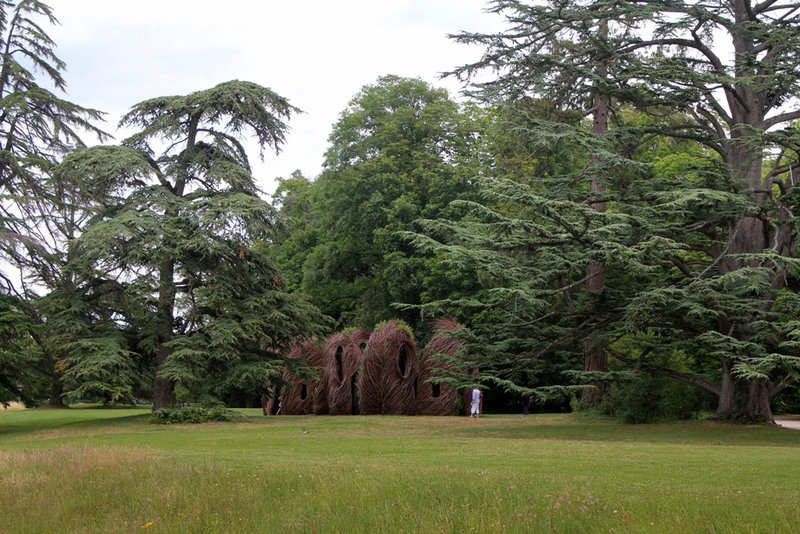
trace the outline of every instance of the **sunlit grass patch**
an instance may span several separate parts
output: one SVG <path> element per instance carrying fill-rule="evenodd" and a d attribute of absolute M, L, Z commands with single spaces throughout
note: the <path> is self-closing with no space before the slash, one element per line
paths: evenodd
<path fill-rule="evenodd" d="M 570 416 L 492 416 L 480 419 L 438 417 L 246 417 L 231 423 L 165 426 L 147 424 L 145 416 L 121 411 L 116 419 L 99 420 L 96 414 L 79 410 L 43 424 L 34 411 L 15 421 L 18 430 L 4 435 L 8 420 L 0 414 L 0 482 L 6 490 L 6 506 L 0 508 L 1 531 L 16 532 L 407 532 L 655 531 L 660 532 L 733 531 L 792 532 L 799 495 L 800 432 L 784 429 L 699 423 L 631 426 Z"/>

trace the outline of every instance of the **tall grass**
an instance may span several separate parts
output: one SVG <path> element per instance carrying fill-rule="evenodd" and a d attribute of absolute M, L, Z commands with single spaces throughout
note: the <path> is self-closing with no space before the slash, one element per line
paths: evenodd
<path fill-rule="evenodd" d="M 260 417 L 251 412 L 242 421 L 177 427 L 149 426 L 142 411 L 65 410 L 0 413 L 0 478 L 4 501 L 0 507 L 0 532 L 446 532 L 797 532 L 796 507 L 800 499 L 800 432 L 778 428 L 736 426 L 704 422 L 631 426 L 570 416 L 491 416 L 480 419 L 437 417 Z"/>

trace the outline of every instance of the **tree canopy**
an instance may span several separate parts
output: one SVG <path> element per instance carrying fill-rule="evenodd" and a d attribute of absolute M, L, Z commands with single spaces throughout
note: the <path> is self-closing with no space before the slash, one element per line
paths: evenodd
<path fill-rule="evenodd" d="M 259 388 L 280 372 L 279 356 L 296 336 L 310 335 L 324 328 L 323 318 L 298 295 L 287 292 L 284 280 L 264 250 L 271 237 L 272 208 L 258 194 L 241 138 L 248 132 L 254 134 L 262 146 L 278 150 L 285 137 L 285 119 L 299 110 L 271 90 L 248 82 L 232 81 L 190 95 L 155 98 L 135 105 L 120 123 L 140 129 L 118 147 L 97 147 L 77 152 L 63 161 L 58 174 L 66 182 L 102 185 L 86 189 L 103 207 L 78 238 L 71 268 L 84 276 L 85 291 L 100 284 L 121 294 L 115 320 L 135 330 L 137 347 L 155 362 L 154 407 L 169 406 L 174 400 L 174 383 L 200 391 L 215 373 L 239 387 Z M 107 352 L 110 339 L 104 336 L 94 350 L 87 346 L 69 360 L 69 377 L 102 375 L 107 365 L 117 365 L 111 358 L 92 357 L 96 351 Z M 118 343 L 119 351 L 131 350 Z"/>
<path fill-rule="evenodd" d="M 483 57 L 448 73 L 464 81 L 464 101 L 419 79 L 387 75 L 360 88 L 333 125 L 321 174 L 284 177 L 269 202 L 253 177 L 247 147 L 255 139 L 262 157 L 285 146 L 290 119 L 301 112 L 288 99 L 257 83 L 234 80 L 188 94 L 150 98 L 133 106 L 119 124 L 133 133 L 118 144 L 86 147 L 78 134 L 105 135 L 94 124 L 103 114 L 62 100 L 64 67 L 40 22 L 57 23 L 50 6 L 36 0 L 0 0 L 0 251 L 6 264 L 0 298 L 0 404 L 19 398 L 32 402 L 51 384 L 51 399 L 98 398 L 111 403 L 152 396 L 156 409 L 187 397 L 196 400 L 250 398 L 265 394 L 287 364 L 306 374 L 286 357 L 293 345 L 341 329 L 400 318 L 424 340 L 435 318 L 458 320 L 459 364 L 433 379 L 459 388 L 481 380 L 497 391 L 539 399 L 572 398 L 610 412 L 627 403 L 626 420 L 644 420 L 669 398 L 674 411 L 693 412 L 712 397 L 717 418 L 773 421 L 771 403 L 799 379 L 798 204 L 800 3 L 744 0 L 606 0 L 490 1 L 489 10 L 507 23 L 500 33 L 456 33 L 454 41 L 483 47 Z"/>
<path fill-rule="evenodd" d="M 324 312 L 339 320 L 340 326 L 373 326 L 400 313 L 391 306 L 396 302 L 420 302 L 421 295 L 432 281 L 432 259 L 422 257 L 397 236 L 398 231 L 414 228 L 414 219 L 446 214 L 450 201 L 472 191 L 475 170 L 471 160 L 476 124 L 443 90 L 434 88 L 420 80 L 384 75 L 376 83 L 365 86 L 351 101 L 333 128 L 322 174 L 298 198 L 307 199 L 309 211 L 303 216 L 303 223 L 280 248 L 296 251 L 286 260 L 303 268 L 302 288 Z M 402 319 L 418 326 L 419 317 L 413 314 Z M 283 210 L 287 214 L 290 207 L 284 199 Z M 278 192 L 288 191 L 288 182 Z"/>
<path fill-rule="evenodd" d="M 75 228 L 61 201 L 60 192 L 51 189 L 47 174 L 62 156 L 77 147 L 84 146 L 81 135 L 88 134 L 105 138 L 105 134 L 92 124 L 103 116 L 100 112 L 69 102 L 58 94 L 65 92 L 64 64 L 55 53 L 55 46 L 41 21 L 51 25 L 57 23 L 51 8 L 39 0 L 0 1 L 0 176 L 0 253 L 4 261 L 0 276 L 9 311 L 6 315 L 6 333 L 14 333 L 16 347 L 0 359 L 0 365 L 17 376 L 16 380 L 3 380 L 8 392 L 31 399 L 36 396 L 48 377 L 56 377 L 52 401 L 59 404 L 60 388 L 58 379 L 59 357 L 49 344 L 47 332 L 41 328 L 44 321 L 37 299 L 44 292 L 58 288 L 62 284 L 63 246 Z"/>
<path fill-rule="evenodd" d="M 796 324 L 790 313 L 795 297 L 797 231 L 792 209 L 793 171 L 798 167 L 797 132 L 791 123 L 800 116 L 787 104 L 796 101 L 797 4 L 734 2 L 546 2 L 494 1 L 491 10 L 506 17 L 510 29 L 500 34 L 460 34 L 455 39 L 487 47 L 483 60 L 453 71 L 467 78 L 484 68 L 499 73 L 493 81 L 475 86 L 474 95 L 506 106 L 532 96 L 551 99 L 562 109 L 592 110 L 592 98 L 599 90 L 611 98 L 614 115 L 610 130 L 592 135 L 559 122 L 536 120 L 518 125 L 543 143 L 565 141 L 583 147 L 592 157 L 581 167 L 535 190 L 507 180 L 493 185 L 483 204 L 468 206 L 481 226 L 465 230 L 462 221 L 445 227 L 456 237 L 431 246 L 480 265 L 494 276 L 484 307 L 505 309 L 494 329 L 507 368 L 569 348 L 577 341 L 595 336 L 613 356 L 614 341 L 633 335 L 641 345 L 631 363 L 649 363 L 660 371 L 704 387 L 718 395 L 717 416 L 772 419 L 769 399 L 796 380 L 798 368 L 794 342 Z M 665 175 L 646 151 L 656 143 L 666 147 L 668 138 L 693 143 L 689 149 L 698 168 L 672 166 Z M 658 358 L 677 347 L 715 359 L 717 365 L 696 365 L 693 373 L 659 367 Z M 608 285 L 596 296 L 580 292 L 586 281 L 583 266 L 602 264 Z M 588 206 L 603 201 L 607 213 L 592 213 Z M 510 328 L 522 345 L 509 350 Z M 601 179 L 603 188 L 589 187 L 588 181 Z M 714 366 L 718 369 L 715 379 L 703 373 Z M 427 222 L 431 232 L 442 233 L 441 227 Z M 642 115 L 633 121 L 626 108 Z M 722 34 L 733 46 L 726 49 Z M 598 77 L 598 61 L 605 66 Z"/>

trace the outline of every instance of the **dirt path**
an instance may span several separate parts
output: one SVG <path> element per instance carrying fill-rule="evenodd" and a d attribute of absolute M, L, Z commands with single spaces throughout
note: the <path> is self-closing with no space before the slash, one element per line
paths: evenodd
<path fill-rule="evenodd" d="M 784 417 L 775 417 L 775 422 L 779 425 L 784 427 L 793 429 L 800 430 L 800 418 L 794 417 L 790 418 Z"/>

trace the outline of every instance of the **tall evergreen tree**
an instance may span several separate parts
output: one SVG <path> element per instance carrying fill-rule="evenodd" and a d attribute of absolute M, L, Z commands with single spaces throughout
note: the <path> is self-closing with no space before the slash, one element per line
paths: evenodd
<path fill-rule="evenodd" d="M 191 389 L 199 390 L 214 377 L 254 391 L 280 372 L 279 357 L 294 338 L 323 331 L 322 316 L 299 296 L 288 292 L 282 277 L 260 244 L 270 239 L 273 213 L 268 203 L 260 198 L 241 139 L 252 132 L 262 149 L 270 147 L 278 151 L 284 142 L 287 124 L 283 121 L 299 110 L 271 90 L 249 82 L 233 81 L 184 96 L 159 97 L 136 104 L 120 123 L 140 130 L 120 146 L 92 148 L 75 154 L 61 165 L 64 180 L 89 181 L 100 186 L 99 202 L 105 197 L 106 206 L 79 237 L 72 267 L 78 273 L 93 273 L 88 283 L 118 284 L 129 305 L 118 312 L 117 321 L 133 321 L 145 337 L 138 343 L 153 355 L 155 368 L 153 395 L 154 409 L 174 402 L 174 386 L 178 380 Z M 75 376 L 97 376 L 110 361 L 98 361 L 78 353 L 71 355 L 68 372 Z"/>
<path fill-rule="evenodd" d="M 28 195 L 37 190 L 41 169 L 53 164 L 58 157 L 77 146 L 83 146 L 78 133 L 86 131 L 102 134 L 91 122 L 101 118 L 100 112 L 82 107 L 62 99 L 40 82 L 35 73 L 43 73 L 45 84 L 63 92 L 67 86 L 62 74 L 66 65 L 55 55 L 55 45 L 36 18 L 42 18 L 51 24 L 57 23 L 51 8 L 39 0 L 22 0 L 17 2 L 2 0 L 0 5 L 0 56 L 2 63 L 0 70 L 0 157 L 0 191 L 5 195 Z"/>
<path fill-rule="evenodd" d="M 798 3 L 731 1 L 553 1 L 542 4 L 499 0 L 492 2 L 492 10 L 507 17 L 509 30 L 497 35 L 461 34 L 458 40 L 487 46 L 483 60 L 455 71 L 465 76 L 489 67 L 499 75 L 476 89 L 483 97 L 510 99 L 525 95 L 552 97 L 565 106 L 584 106 L 598 82 L 618 106 L 633 106 L 651 118 L 623 129 L 622 122 L 603 139 L 589 140 L 577 132 L 572 136 L 594 156 L 585 171 L 571 180 L 561 203 L 506 184 L 499 189 L 497 202 L 539 207 L 525 239 L 529 247 L 549 235 L 548 250 L 558 251 L 546 267 L 540 260 L 527 267 L 552 272 L 534 292 L 524 291 L 532 307 L 526 324 L 538 323 L 554 311 L 554 301 L 537 292 L 549 287 L 567 309 L 578 309 L 570 329 L 548 331 L 545 343 L 531 353 L 537 355 L 601 332 L 606 348 L 622 332 L 658 330 L 670 340 L 689 338 L 718 361 L 719 373 L 715 381 L 698 374 L 670 373 L 718 394 L 717 417 L 748 416 L 772 421 L 769 399 L 796 379 L 798 368 L 794 338 L 797 324 L 790 319 L 795 305 L 794 277 L 797 240 L 793 201 L 800 135 L 791 125 L 800 115 L 794 108 L 799 80 L 796 65 L 800 48 Z M 654 176 L 651 169 L 634 164 L 637 148 L 658 137 L 684 138 L 708 149 L 698 180 L 689 175 Z M 607 278 L 615 276 L 617 287 L 610 287 L 611 278 L 601 293 L 603 307 L 574 308 L 577 299 L 569 296 L 584 275 L 563 277 L 568 265 L 590 265 L 602 262 Z M 594 195 L 581 194 L 581 185 L 597 174 L 598 163 L 603 168 L 606 190 Z M 544 142 L 558 138 L 562 125 L 538 124 L 535 132 Z M 605 201 L 611 213 L 590 214 L 576 202 Z M 591 44 L 604 47 L 606 64 L 600 77 Z M 607 39 L 592 39 L 597 22 L 608 21 Z M 661 350 L 656 343 L 642 352 L 645 356 Z M 567 251 L 581 252 L 567 263 Z M 545 315 L 533 312 L 545 302 Z M 558 279 L 553 268 L 563 266 Z"/>
<path fill-rule="evenodd" d="M 101 119 L 101 112 L 79 106 L 61 98 L 57 93 L 65 91 L 64 64 L 55 54 L 55 44 L 48 35 L 42 22 L 52 25 L 57 23 L 51 8 L 38 0 L 4 1 L 0 3 L 0 219 L 0 251 L 6 263 L 1 273 L 5 292 L 16 296 L 16 310 L 27 314 L 26 329 L 36 328 L 44 322 L 36 303 L 37 293 L 58 287 L 63 258 L 59 257 L 66 244 L 56 227 L 61 225 L 53 217 L 62 204 L 62 198 L 49 192 L 47 176 L 52 167 L 66 152 L 83 145 L 79 134 L 88 133 L 105 137 L 91 122 Z M 33 368 L 54 378 L 50 404 L 61 404 L 58 356 L 45 345 L 47 336 L 40 332 L 32 337 L 40 346 L 38 351 L 45 359 L 34 362 L 27 358 L 28 373 Z"/>

